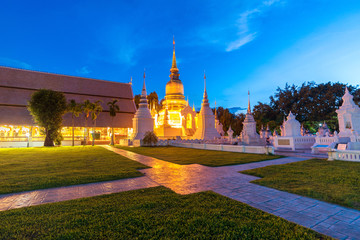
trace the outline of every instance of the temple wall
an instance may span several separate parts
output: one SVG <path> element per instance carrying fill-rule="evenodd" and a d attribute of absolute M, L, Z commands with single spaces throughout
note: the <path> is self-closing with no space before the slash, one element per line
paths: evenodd
<path fill-rule="evenodd" d="M 86 100 L 93 102 L 100 100 L 104 111 L 97 117 L 96 126 L 101 127 L 110 127 L 113 122 L 113 126 L 119 128 L 132 128 L 132 119 L 136 110 L 133 100 L 133 94 L 131 84 L 113 82 L 77 77 L 24 70 L 4 67 L 0 67 L 0 125 L 19 125 L 34 126 L 35 124 L 26 107 L 32 93 L 40 89 L 50 89 L 64 93 L 68 101 L 73 99 L 77 102 L 82 102 Z M 117 98 L 120 111 L 114 119 L 110 118 L 107 102 L 111 101 Z M 90 128 L 93 124 L 90 118 L 86 124 L 84 116 L 75 118 L 75 126 L 84 126 L 87 124 Z M 63 126 L 72 126 L 71 113 L 64 116 Z"/>

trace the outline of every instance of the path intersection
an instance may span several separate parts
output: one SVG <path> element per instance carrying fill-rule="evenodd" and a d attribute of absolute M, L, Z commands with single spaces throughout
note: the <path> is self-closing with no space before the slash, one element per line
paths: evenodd
<path fill-rule="evenodd" d="M 87 184 L 32 191 L 20 193 L 0 195 L 0 211 L 42 204 L 81 198 L 151 187 L 159 186 L 161 185 L 171 189 L 178 194 L 187 194 L 210 190 L 227 197 L 231 198 L 298 224 L 312 229 L 320 233 L 339 239 L 360 239 L 360 211 L 285 192 L 251 183 L 249 182 L 260 178 L 239 173 L 239 171 L 306 160 L 307 158 L 290 157 L 253 163 L 219 167 L 209 167 L 197 164 L 185 165 L 180 165 L 137 154 L 132 152 L 107 146 L 103 147 L 116 153 L 151 167 L 152 168 L 138 170 L 146 175 L 142 177 Z"/>

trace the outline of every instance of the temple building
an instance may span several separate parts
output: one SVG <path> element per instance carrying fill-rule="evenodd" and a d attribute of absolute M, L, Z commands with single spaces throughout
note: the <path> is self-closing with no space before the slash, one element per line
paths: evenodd
<path fill-rule="evenodd" d="M 103 110 L 98 117 L 94 134 L 96 142 L 106 143 L 110 141 L 111 127 L 114 127 L 116 141 L 121 138 L 127 138 L 132 130 L 132 119 L 135 113 L 136 109 L 133 99 L 134 98 L 131 84 L 127 83 L 122 83 L 49 73 L 18 69 L 6 67 L 0 67 L 0 147 L 12 147 L 43 146 L 44 136 L 40 127 L 34 122 L 32 117 L 27 109 L 27 103 L 34 92 L 40 89 L 50 89 L 64 93 L 67 101 L 74 100 L 79 104 L 87 100 L 94 102 L 100 99 Z M 94 127 L 91 119 L 86 120 L 83 115 L 75 118 L 75 144 L 80 144 L 84 139 L 85 135 L 93 135 L 84 129 Z M 66 113 L 63 118 L 63 123 L 62 134 L 64 138 L 63 145 L 71 144 L 72 135 L 72 122 L 71 113 Z M 112 120 L 107 103 L 115 99 L 117 99 L 120 110 Z M 91 141 L 91 136 L 86 138 Z"/>
<path fill-rule="evenodd" d="M 172 65 L 170 71 L 170 79 L 166 86 L 166 92 L 165 99 L 162 104 L 163 108 L 158 112 L 160 113 L 155 113 L 155 126 L 154 130 L 157 136 L 164 139 L 169 138 L 174 138 L 179 136 L 184 138 L 189 137 L 195 134 L 196 128 L 196 112 L 190 107 L 188 103 L 185 99 L 184 92 L 184 88 L 183 84 L 180 79 L 179 69 L 177 68 L 175 52 L 175 41 L 173 41 L 173 52 Z"/>

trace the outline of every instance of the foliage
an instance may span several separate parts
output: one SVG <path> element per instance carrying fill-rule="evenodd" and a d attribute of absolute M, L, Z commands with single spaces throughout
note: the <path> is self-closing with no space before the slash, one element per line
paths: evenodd
<path fill-rule="evenodd" d="M 245 204 L 209 191 L 186 195 L 179 195 L 164 187 L 151 188 L 62 202 L 0 212 L 1 229 L 0 234 L 4 239 L 132 239 L 262 239 L 331 239 L 316 232 L 281 218 L 251 207 Z"/>
<path fill-rule="evenodd" d="M 109 113 L 111 117 L 115 117 L 118 111 L 120 111 L 120 109 L 118 105 L 117 104 L 118 100 L 117 99 L 113 99 L 113 101 L 109 101 L 107 104 L 109 108 Z"/>
<path fill-rule="evenodd" d="M 154 107 L 155 107 L 155 110 L 158 111 L 162 108 L 161 107 L 159 103 L 159 99 L 157 94 L 154 90 L 154 92 L 151 92 L 147 97 L 148 102 L 149 104 L 149 108 Z"/>
<path fill-rule="evenodd" d="M 116 99 L 112 99 L 114 100 L 107 103 L 107 104 L 109 108 L 109 113 L 112 119 L 112 127 L 111 131 L 112 129 L 111 136 L 111 141 L 110 145 L 114 145 L 114 131 L 113 122 L 116 115 L 119 110 L 120 112 L 120 109 L 118 105 L 116 103 L 119 101 Z"/>
<path fill-rule="evenodd" d="M 230 127 L 230 125 L 234 132 L 233 136 L 239 136 L 243 128 L 243 122 L 245 118 L 245 114 L 239 113 L 241 114 L 236 114 L 236 115 L 230 112 L 229 109 L 221 107 L 219 107 L 216 109 L 217 113 L 217 116 L 219 121 L 223 126 L 224 133 L 225 132 L 227 132 Z M 214 110 L 213 108 L 213 112 L 215 115 L 215 108 Z"/>
<path fill-rule="evenodd" d="M 46 89 L 42 89 L 33 93 L 29 102 L 28 103 L 28 109 L 33 117 L 37 124 L 45 129 L 45 133 L 46 135 L 45 139 L 44 146 L 54 146 L 54 140 L 58 138 L 62 126 L 63 116 L 66 112 L 67 108 L 66 100 L 64 94 L 56 91 Z"/>
<path fill-rule="evenodd" d="M 309 160 L 282 165 L 277 165 L 261 168 L 244 171 L 242 173 L 254 175 L 263 178 L 252 182 L 265 186 L 321 200 L 353 208 L 360 210 L 360 163 L 355 162 L 337 161 L 328 161 L 320 159 Z"/>
<path fill-rule="evenodd" d="M 141 96 L 142 95 L 138 94 L 134 96 L 134 102 L 136 106 L 137 110 L 139 108 L 140 98 L 141 100 Z"/>
<path fill-rule="evenodd" d="M 157 111 L 161 110 L 162 107 L 161 106 L 159 103 L 159 99 L 157 93 L 154 91 L 147 95 L 148 104 L 149 106 L 147 107 L 151 108 L 153 104 L 154 105 L 156 110 Z M 134 101 L 137 109 L 139 108 L 140 98 L 141 98 L 141 94 L 137 94 L 136 96 L 135 94 Z"/>
<path fill-rule="evenodd" d="M 72 117 L 72 146 L 74 146 L 74 118 L 79 116 L 83 111 L 82 106 L 82 104 L 77 103 L 74 99 L 70 100 L 70 101 L 67 106 L 67 111 L 71 113 Z"/>
<path fill-rule="evenodd" d="M 59 134 L 58 133 L 55 139 L 54 138 L 55 145 L 60 146 L 62 142 L 64 139 L 63 135 L 62 135 L 60 131 Z"/>
<path fill-rule="evenodd" d="M 299 86 L 286 84 L 284 89 L 278 88 L 273 96 L 270 97 L 270 104 L 261 103 L 261 102 L 254 106 L 254 117 L 257 122 L 257 126 L 263 125 L 272 122 L 271 131 L 276 126 L 281 125 L 285 116 L 291 111 L 298 116 L 295 117 L 301 122 L 304 123 L 305 128 L 309 129 L 311 132 L 315 133 L 321 123 L 325 120 L 331 130 L 338 130 L 337 122 L 337 118 L 335 110 L 342 104 L 342 97 L 344 93 L 346 85 L 338 82 L 334 83 L 329 82 L 327 83 L 317 84 L 313 82 L 307 82 Z M 348 86 L 349 90 L 354 96 L 354 101 L 359 104 L 360 98 L 360 90 L 353 86 Z"/>
<path fill-rule="evenodd" d="M 147 167 L 137 162 L 133 161 L 100 147 L 93 147 L 78 146 L 74 147 L 44 148 L 8 149 L 0 149 L 0 194 L 64 186 L 119 179 L 132 177 L 143 176 L 137 169 Z"/>
<path fill-rule="evenodd" d="M 98 116 L 102 111 L 102 107 L 100 103 L 101 101 L 99 100 L 92 103 L 91 102 L 90 109 L 91 118 L 93 122 L 92 140 L 92 146 L 96 145 L 95 144 L 95 135 L 96 121 Z"/>
<path fill-rule="evenodd" d="M 152 146 L 156 145 L 158 141 L 158 137 L 156 135 L 153 131 L 149 131 L 145 133 L 145 135 L 143 139 L 143 143 L 147 145 Z"/>
<path fill-rule="evenodd" d="M 166 161 L 172 162 L 178 164 L 184 165 L 189 164 L 199 164 L 213 167 L 220 166 L 240 164 L 255 162 L 274 159 L 281 157 L 277 155 L 272 156 L 261 154 L 238 153 L 232 152 L 228 152 L 207 150 L 195 149 L 176 147 L 158 147 L 154 148 L 140 147 L 124 147 L 116 146 L 119 148 L 134 152 L 139 154 L 154 157 Z"/>
<path fill-rule="evenodd" d="M 93 122 L 93 124 L 96 128 L 96 120 L 98 116 L 102 111 L 103 109 L 100 103 L 102 102 L 99 100 L 98 100 L 93 103 L 92 103 L 90 108 L 91 114 L 91 118 Z"/>

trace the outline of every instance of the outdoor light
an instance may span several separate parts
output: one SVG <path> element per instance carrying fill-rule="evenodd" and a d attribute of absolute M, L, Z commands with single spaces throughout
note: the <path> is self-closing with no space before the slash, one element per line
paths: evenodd
<path fill-rule="evenodd" d="M 30 133 L 28 132 L 26 133 L 27 141 L 27 147 L 29 147 L 29 141 Z"/>

